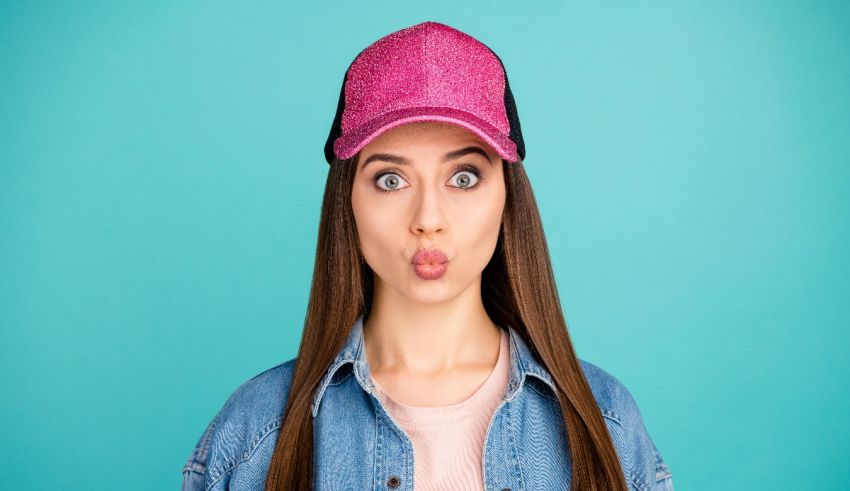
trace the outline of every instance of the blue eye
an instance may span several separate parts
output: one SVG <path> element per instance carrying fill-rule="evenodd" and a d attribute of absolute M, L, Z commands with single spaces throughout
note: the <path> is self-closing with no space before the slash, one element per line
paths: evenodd
<path fill-rule="evenodd" d="M 469 165 L 463 165 L 458 167 L 449 182 L 448 186 L 467 190 L 475 188 L 483 178 L 480 172 L 476 167 Z M 386 192 L 393 191 L 407 187 L 407 183 L 397 172 L 391 171 L 386 171 L 378 174 L 372 179 L 379 191 Z"/>
<path fill-rule="evenodd" d="M 466 168 L 453 175 L 450 181 L 457 185 L 453 187 L 458 187 L 463 189 L 475 187 L 480 179 L 480 176 L 476 168 Z"/>
<path fill-rule="evenodd" d="M 401 183 L 406 182 L 397 174 L 392 172 L 388 172 L 376 176 L 374 180 L 379 189 L 383 191 L 392 191 L 397 189 L 401 187 Z"/>

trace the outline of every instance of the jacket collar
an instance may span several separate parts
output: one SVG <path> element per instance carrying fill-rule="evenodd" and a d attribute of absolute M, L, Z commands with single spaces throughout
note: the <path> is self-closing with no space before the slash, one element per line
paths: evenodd
<path fill-rule="evenodd" d="M 345 365 L 352 364 L 354 376 L 362 389 L 368 393 L 372 394 L 374 389 L 364 348 L 363 337 L 363 315 L 361 314 L 352 327 L 346 341 L 322 378 L 313 398 L 312 409 L 313 418 L 317 416 L 321 400 L 334 375 Z M 554 393 L 555 387 L 550 374 L 536 359 L 527 345 L 513 327 L 507 326 L 510 343 L 510 366 L 508 386 L 504 399 L 510 401 L 515 397 L 525 381 L 526 376 L 533 376 L 545 382 Z"/>

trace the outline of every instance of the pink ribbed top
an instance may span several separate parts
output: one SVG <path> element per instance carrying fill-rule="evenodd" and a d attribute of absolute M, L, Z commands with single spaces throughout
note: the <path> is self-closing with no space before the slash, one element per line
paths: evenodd
<path fill-rule="evenodd" d="M 460 403 L 444 406 L 421 407 L 402 404 L 396 401 L 372 379 L 378 395 L 389 413 L 404 429 L 412 440 L 414 452 L 414 482 L 416 491 L 435 490 L 484 490 L 482 470 L 482 455 L 485 435 L 494 412 L 500 402 L 508 384 L 510 351 L 508 334 L 503 328 L 497 363 L 488 378 L 470 397 Z"/>

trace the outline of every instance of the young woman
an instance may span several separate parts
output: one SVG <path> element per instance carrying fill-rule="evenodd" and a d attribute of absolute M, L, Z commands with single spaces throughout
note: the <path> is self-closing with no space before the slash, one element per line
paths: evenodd
<path fill-rule="evenodd" d="M 525 150 L 514 100 L 500 59 L 481 42 L 444 24 L 425 22 L 387 35 L 360 52 L 346 72 L 334 122 L 324 151 L 330 168 L 324 195 L 312 289 L 298 356 L 255 376 L 237 389 L 206 428 L 184 468 L 183 490 L 401 489 L 572 490 L 672 490 L 671 474 L 648 434 L 635 401 L 618 379 L 576 356 L 560 306 L 539 213 L 522 162 Z"/>

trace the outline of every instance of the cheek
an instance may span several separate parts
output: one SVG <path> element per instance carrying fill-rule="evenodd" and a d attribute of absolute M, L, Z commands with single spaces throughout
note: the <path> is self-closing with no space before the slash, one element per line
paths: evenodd
<path fill-rule="evenodd" d="M 463 211 L 458 213 L 459 220 L 456 224 L 456 236 L 462 248 L 468 251 L 477 268 L 483 268 L 490 260 L 497 244 L 504 204 L 504 196 L 497 193 L 494 197 L 480 200 L 484 203 L 491 203 L 487 206 L 475 207 L 468 207 Z"/>
<path fill-rule="evenodd" d="M 398 254 L 400 246 L 399 242 L 403 236 L 399 232 L 399 217 L 390 213 L 382 213 L 381 210 L 386 208 L 355 195 L 352 202 L 356 227 L 363 256 L 369 266 L 377 272 L 382 271 Z"/>

